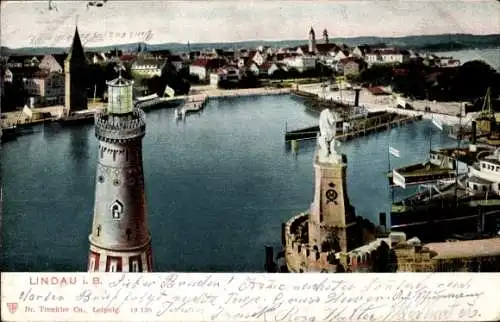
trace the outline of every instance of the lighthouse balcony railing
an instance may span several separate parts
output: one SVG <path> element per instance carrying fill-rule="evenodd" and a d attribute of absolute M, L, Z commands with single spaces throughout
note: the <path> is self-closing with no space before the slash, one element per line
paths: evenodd
<path fill-rule="evenodd" d="M 145 131 L 145 113 L 141 109 L 135 108 L 131 114 L 120 116 L 114 115 L 107 112 L 102 112 L 97 115 L 95 119 L 96 127 L 96 134 L 105 137 L 112 139 L 127 139 L 139 136 L 144 135 Z"/>

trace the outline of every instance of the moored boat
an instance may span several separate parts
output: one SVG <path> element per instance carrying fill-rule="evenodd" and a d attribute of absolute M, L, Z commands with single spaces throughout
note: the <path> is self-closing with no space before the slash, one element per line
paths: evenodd
<path fill-rule="evenodd" d="M 440 239 L 448 237 L 452 234 L 474 233 L 487 234 L 496 234 L 500 229 L 500 149 L 485 156 L 478 155 L 479 160 L 468 167 L 468 172 L 456 178 L 454 183 L 453 180 L 439 181 L 435 184 L 421 185 L 416 194 L 394 203 L 391 210 L 391 230 L 402 231 L 411 235 L 417 235 L 430 240 Z"/>
<path fill-rule="evenodd" d="M 136 98 L 136 102 L 143 102 L 156 99 L 160 97 L 155 93 L 155 94 L 148 95 L 146 96 L 138 97 Z"/>
<path fill-rule="evenodd" d="M 14 125 L 15 126 L 10 126 L 2 129 L 1 141 L 2 143 L 14 140 L 19 136 L 19 134 L 16 126 Z"/>
<path fill-rule="evenodd" d="M 92 124 L 95 122 L 95 115 L 96 111 L 92 110 L 84 110 L 86 111 L 71 112 L 67 115 L 61 117 L 55 120 L 56 123 L 58 123 L 63 126 L 71 125 Z"/>
<path fill-rule="evenodd" d="M 452 158 L 444 148 L 443 150 L 436 150 L 430 151 L 430 158 L 424 162 L 419 163 L 395 169 L 387 173 L 388 180 L 390 186 L 395 186 L 394 179 L 394 172 L 395 172 L 404 178 L 405 185 L 410 185 L 421 184 L 430 182 L 434 182 L 441 179 L 451 179 L 455 178 L 457 171 L 457 161 Z"/>

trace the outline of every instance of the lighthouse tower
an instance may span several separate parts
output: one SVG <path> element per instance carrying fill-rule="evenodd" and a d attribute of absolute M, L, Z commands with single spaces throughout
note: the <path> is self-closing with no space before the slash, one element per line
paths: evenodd
<path fill-rule="evenodd" d="M 133 82 L 121 77 L 122 65 L 118 69 L 120 74 L 118 78 L 108 82 L 108 105 L 105 111 L 96 117 L 96 123 L 95 134 L 99 141 L 99 150 L 96 181 L 95 200 L 92 229 L 89 239 L 90 243 L 90 249 L 88 271 L 103 272 L 152 272 L 151 238 L 148 225 L 142 158 L 142 139 L 145 134 L 145 116 L 143 110 L 133 107 L 132 90 Z"/>

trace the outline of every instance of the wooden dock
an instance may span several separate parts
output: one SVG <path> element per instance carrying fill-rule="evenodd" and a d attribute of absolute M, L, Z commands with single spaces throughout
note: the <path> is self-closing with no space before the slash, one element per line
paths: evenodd
<path fill-rule="evenodd" d="M 337 127 L 338 131 L 337 132 L 336 139 L 340 141 L 345 141 L 372 133 L 378 132 L 402 125 L 410 123 L 414 121 L 423 119 L 421 115 L 410 116 L 404 115 L 399 115 L 395 113 L 378 112 L 376 113 L 370 113 L 367 117 L 348 121 L 348 122 L 352 124 L 347 132 L 344 132 L 341 124 L 339 123 Z M 285 141 L 314 139 L 318 136 L 319 130 L 319 126 L 312 126 L 307 128 L 291 131 L 287 131 L 285 134 Z"/>
<path fill-rule="evenodd" d="M 198 96 L 193 96 L 185 100 L 183 105 L 178 109 L 176 109 L 176 117 L 179 119 L 183 119 L 185 118 L 187 114 L 200 111 L 202 110 L 208 101 L 208 96 L 206 95 L 196 95 Z"/>

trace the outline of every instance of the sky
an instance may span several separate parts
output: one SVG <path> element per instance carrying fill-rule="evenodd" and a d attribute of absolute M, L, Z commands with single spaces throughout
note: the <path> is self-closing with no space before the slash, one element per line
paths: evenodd
<path fill-rule="evenodd" d="M 398 36 L 455 33 L 486 34 L 500 34 L 500 2 L 467 0 L 415 1 L 378 0 L 366 1 L 251 1 L 247 0 L 205 1 L 128 1 L 109 0 L 101 7 L 87 7 L 87 1 L 52 0 L 52 10 L 48 10 L 49 1 L 1 1 L 0 44 L 12 48 L 29 47 L 69 47 L 76 24 L 85 46 L 103 46 L 144 41 L 151 44 L 174 42 L 184 43 L 215 42 L 229 42 L 251 40 L 287 40 L 306 39 L 310 26 L 316 30 L 317 38 L 321 37 L 322 30 L 326 28 L 331 38 L 344 37 L 373 36 L 394 37 Z"/>

